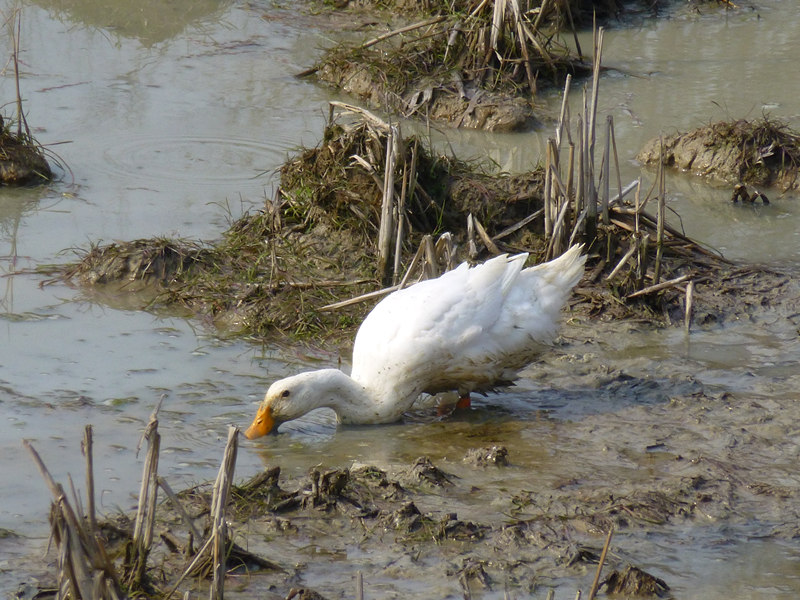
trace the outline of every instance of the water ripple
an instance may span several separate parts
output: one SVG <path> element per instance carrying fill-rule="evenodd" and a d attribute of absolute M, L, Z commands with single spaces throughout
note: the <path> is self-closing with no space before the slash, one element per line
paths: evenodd
<path fill-rule="evenodd" d="M 164 181 L 214 185 L 235 182 L 251 182 L 261 186 L 269 175 L 269 171 L 284 158 L 287 146 L 279 140 L 270 143 L 255 140 L 217 137 L 185 136 L 168 137 L 152 136 L 137 136 L 129 138 L 115 139 L 113 145 L 103 150 L 103 165 L 101 169 L 110 174 L 130 176 L 142 181 Z"/>

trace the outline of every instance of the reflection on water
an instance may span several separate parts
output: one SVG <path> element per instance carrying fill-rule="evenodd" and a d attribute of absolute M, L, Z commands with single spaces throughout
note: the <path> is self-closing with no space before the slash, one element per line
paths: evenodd
<path fill-rule="evenodd" d="M 198 322 L 134 311 L 126 290 L 105 290 L 103 295 L 84 294 L 63 285 L 40 287 L 41 278 L 26 271 L 73 258 L 61 251 L 95 242 L 166 235 L 206 239 L 218 237 L 230 217 L 259 206 L 272 192 L 274 171 L 297 146 L 317 144 L 330 92 L 291 75 L 307 67 L 330 40 L 290 8 L 230 1 L 107 3 L 73 0 L 69 2 L 23 2 L 23 91 L 29 121 L 42 143 L 69 142 L 54 147 L 73 171 L 51 186 L 19 190 L 0 188 L 0 467 L 7 483 L 0 492 L 0 529 L 14 529 L 23 540 L 0 538 L 0 556 L 14 556 L 45 545 L 48 497 L 19 442 L 30 438 L 57 479 L 81 478 L 80 440 L 84 423 L 94 424 L 99 503 L 103 511 L 131 508 L 143 460 L 134 456 L 141 429 L 161 395 L 162 472 L 175 487 L 214 478 L 229 424 L 246 425 L 270 381 L 306 367 L 337 365 L 337 350 L 263 347 L 215 338 Z M 391 471 L 426 454 L 450 473 L 473 478 L 459 458 L 477 444 L 506 444 L 514 464 L 506 471 L 488 471 L 477 481 L 490 497 L 509 489 L 553 486 L 572 479 L 590 482 L 603 477 L 642 482 L 675 464 L 675 450 L 667 436 L 715 456 L 731 439 L 726 430 L 694 431 L 673 400 L 731 393 L 729 429 L 750 428 L 778 441 L 759 460 L 775 480 L 796 487 L 790 459 L 796 434 L 792 428 L 800 357 L 795 323 L 778 314 L 708 330 L 652 332 L 632 326 L 598 334 L 599 323 L 583 323 L 560 349 L 530 369 L 518 389 L 476 400 L 474 412 L 440 422 L 425 412 L 393 426 L 336 428 L 331 412 L 320 411 L 282 427 L 282 434 L 241 447 L 236 476 L 248 477 L 264 466 L 279 464 L 286 474 L 302 475 L 313 465 L 347 466 L 367 461 Z M 800 28 L 800 11 L 774 0 L 754 10 L 681 12 L 670 18 L 611 27 L 606 36 L 606 64 L 612 67 L 602 83 L 600 113 L 614 115 L 624 181 L 653 178 L 631 160 L 645 139 L 730 116 L 757 118 L 764 107 L 797 128 L 800 79 L 781 75 L 794 70 L 794 32 Z M 762 517 L 729 530 L 711 523 L 619 538 L 619 547 L 640 565 L 666 577 L 681 597 L 795 597 L 798 548 L 792 541 L 754 540 L 769 530 Z M 672 222 L 737 260 L 794 262 L 800 253 L 797 198 L 771 193 L 769 207 L 733 206 L 726 190 L 678 173 L 668 178 L 669 203 L 682 217 Z M 546 122 L 538 132 L 488 136 L 475 132 L 432 132 L 438 148 L 490 160 L 510 172 L 536 165 L 550 129 Z M 455 498 L 461 518 L 478 517 L 486 504 L 465 493 Z M 21 577 L 0 560 L 0 591 L 13 590 Z M 544 100 L 543 114 L 555 114 L 560 99 L 555 94 Z M 0 86 L 4 99 L 14 95 L 6 72 Z M 389 575 L 373 589 L 392 592 Z M 576 84 L 571 101 L 575 111 L 582 91 Z M 664 430 L 653 433 L 652 419 L 661 417 Z"/>
<path fill-rule="evenodd" d="M 148 47 L 176 36 L 189 27 L 205 21 L 219 21 L 226 10 L 231 4 L 230 0 L 196 0 L 173 1 L 165 3 L 154 0 L 143 0 L 134 3 L 107 1 L 65 0 L 37 1 L 35 4 L 50 12 L 55 19 L 76 23 L 86 27 L 99 30 L 109 37 L 120 37 L 137 39 L 143 45 Z"/>

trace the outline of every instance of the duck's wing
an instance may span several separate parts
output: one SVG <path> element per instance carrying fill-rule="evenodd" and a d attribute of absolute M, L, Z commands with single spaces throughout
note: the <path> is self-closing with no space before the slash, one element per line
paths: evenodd
<path fill-rule="evenodd" d="M 492 337 L 503 314 L 505 301 L 514 288 L 527 255 L 499 256 L 473 268 L 464 264 L 436 279 L 424 281 L 386 297 L 365 319 L 356 337 L 353 359 L 353 378 L 369 383 L 384 382 L 395 385 L 410 379 L 424 384 L 423 391 L 433 391 L 437 388 L 452 389 L 451 381 L 471 378 L 476 369 L 487 363 L 487 357 L 495 353 L 498 343 Z"/>
<path fill-rule="evenodd" d="M 498 256 L 472 269 L 464 264 L 436 279 L 425 281 L 390 295 L 379 303 L 365 320 L 356 337 L 353 360 L 353 377 L 374 387 L 396 387 L 399 393 L 412 386 L 414 391 L 436 392 L 457 389 L 464 391 L 486 389 L 501 381 L 513 381 L 518 370 L 530 362 L 556 335 L 560 310 L 583 272 L 584 258 L 578 245 L 555 260 L 523 270 L 527 254 Z"/>

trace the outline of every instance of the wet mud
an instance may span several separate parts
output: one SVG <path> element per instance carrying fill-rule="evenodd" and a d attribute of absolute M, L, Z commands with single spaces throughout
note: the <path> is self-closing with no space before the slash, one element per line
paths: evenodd
<path fill-rule="evenodd" d="M 553 588 L 559 597 L 573 597 L 578 588 L 587 592 L 609 531 L 614 531 L 602 578 L 601 593 L 640 597 L 673 597 L 675 569 L 652 567 L 665 559 L 653 539 L 678 541 L 690 530 L 693 537 L 792 540 L 798 536 L 800 483 L 791 474 L 797 439 L 794 402 L 708 391 L 686 374 L 658 380 L 586 363 L 582 355 L 566 353 L 537 366 L 540 376 L 565 385 L 564 394 L 576 390 L 593 409 L 582 416 L 517 409 L 504 420 L 500 405 L 439 418 L 429 414 L 405 425 L 419 441 L 420 456 L 407 461 L 319 464 L 304 474 L 284 474 L 280 465 L 268 459 L 270 443 L 249 450 L 265 453 L 264 471 L 234 484 L 227 510 L 230 537 L 226 594 L 232 597 L 352 597 L 360 576 L 368 597 L 542 598 Z M 147 583 L 148 597 L 163 597 L 189 565 L 211 525 L 212 482 L 178 492 L 180 511 L 167 499 L 159 503 Z M 120 514 L 100 524 L 110 556 L 124 557 L 133 532 L 132 516 Z M 198 563 L 178 592 L 206 593 L 212 566 L 209 561 Z M 444 446 L 429 438 L 432 434 L 452 441 Z M 494 412 L 495 418 L 483 421 L 483 410 Z"/>

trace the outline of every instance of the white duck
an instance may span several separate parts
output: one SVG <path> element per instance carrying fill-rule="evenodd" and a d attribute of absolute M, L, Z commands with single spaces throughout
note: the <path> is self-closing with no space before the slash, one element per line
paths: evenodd
<path fill-rule="evenodd" d="M 270 386 L 253 422 L 244 434 L 249 440 L 265 435 L 282 422 L 295 419 L 319 407 L 328 407 L 334 410 L 340 423 L 375 424 L 397 421 L 422 393 L 434 394 L 456 390 L 464 399 L 473 391 L 484 391 L 514 381 L 519 370 L 531 362 L 556 335 L 559 312 L 582 275 L 586 256 L 581 255 L 582 246 L 574 246 L 561 256 L 547 263 L 523 269 L 528 254 L 498 256 L 478 266 L 470 267 L 465 263 L 435 279 L 427 280 L 393 293 L 382 300 L 364 320 L 355 338 L 351 376 L 332 368 L 306 372 L 277 381 Z"/>

